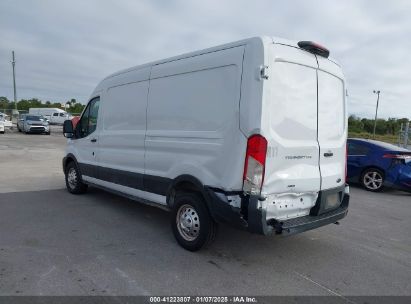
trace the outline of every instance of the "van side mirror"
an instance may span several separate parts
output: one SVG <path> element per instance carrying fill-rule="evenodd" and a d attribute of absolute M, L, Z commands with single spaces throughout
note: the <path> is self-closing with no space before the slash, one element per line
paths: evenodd
<path fill-rule="evenodd" d="M 74 135 L 74 129 L 73 124 L 71 120 L 65 120 L 63 124 L 63 135 L 68 138 L 72 138 Z"/>

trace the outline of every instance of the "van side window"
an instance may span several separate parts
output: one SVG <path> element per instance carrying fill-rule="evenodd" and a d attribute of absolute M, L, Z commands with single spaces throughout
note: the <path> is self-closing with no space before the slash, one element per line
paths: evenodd
<path fill-rule="evenodd" d="M 97 128 L 97 124 L 99 105 L 99 99 L 97 98 L 92 101 L 90 106 L 89 121 L 88 126 L 89 130 L 89 134 L 93 133 L 96 129 Z"/>
<path fill-rule="evenodd" d="M 64 117 L 65 115 L 65 113 L 60 113 L 60 117 Z"/>
<path fill-rule="evenodd" d="M 100 99 L 98 98 L 94 98 L 96 99 L 91 100 L 87 106 L 77 126 L 77 136 L 78 138 L 82 138 L 87 136 L 95 131 L 97 126 L 98 111 L 99 107 L 99 103 Z"/>
<path fill-rule="evenodd" d="M 58 113 L 53 113 L 53 116 L 58 116 Z"/>

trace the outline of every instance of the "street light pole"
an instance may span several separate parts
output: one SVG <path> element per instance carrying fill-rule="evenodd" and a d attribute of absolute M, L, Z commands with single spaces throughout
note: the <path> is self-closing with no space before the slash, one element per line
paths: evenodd
<path fill-rule="evenodd" d="M 15 109 L 17 112 L 17 98 L 16 89 L 15 72 L 15 55 L 13 50 L 12 52 L 12 61 L 13 77 L 13 81 L 14 97 Z"/>
<path fill-rule="evenodd" d="M 373 133 L 373 137 L 375 140 L 376 130 L 377 120 L 378 112 L 379 100 L 380 90 L 374 90 L 373 93 L 376 94 L 377 94 L 377 100 L 375 116 L 374 126 Z"/>

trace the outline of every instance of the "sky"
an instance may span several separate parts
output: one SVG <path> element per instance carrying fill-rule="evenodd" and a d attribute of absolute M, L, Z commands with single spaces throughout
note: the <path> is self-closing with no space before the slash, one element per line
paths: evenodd
<path fill-rule="evenodd" d="M 0 95 L 13 99 L 11 51 L 16 51 L 16 78 L 18 99 L 38 98 L 44 101 L 64 102 L 74 98 L 84 104 L 98 82 L 108 75 L 119 70 L 151 61 L 250 37 L 263 35 L 280 37 L 298 41 L 313 40 L 329 48 L 332 57 L 341 64 L 347 81 L 348 93 L 348 112 L 361 117 L 373 117 L 375 113 L 376 96 L 372 90 L 381 90 L 379 117 L 411 117 L 411 57 L 411 0 L 376 1 L 347 0 L 309 1 L 211 0 L 164 1 L 90 0 L 0 0 Z"/>

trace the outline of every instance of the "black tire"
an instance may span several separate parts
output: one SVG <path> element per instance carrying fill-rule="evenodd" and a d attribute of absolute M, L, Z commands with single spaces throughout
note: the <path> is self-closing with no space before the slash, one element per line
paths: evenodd
<path fill-rule="evenodd" d="M 5 131 L 0 131 L 0 134 L 5 134 Z"/>
<path fill-rule="evenodd" d="M 22 132 L 22 131 L 17 125 L 18 132 Z"/>
<path fill-rule="evenodd" d="M 363 187 L 368 191 L 375 192 L 379 192 L 383 190 L 385 177 L 384 172 L 379 169 L 375 168 L 367 168 L 361 175 L 360 182 Z"/>
<path fill-rule="evenodd" d="M 50 135 L 50 132 L 47 132 L 44 134 L 49 135 Z"/>
<path fill-rule="evenodd" d="M 86 192 L 88 187 L 87 185 L 82 182 L 81 175 L 75 163 L 76 162 L 71 161 L 67 166 L 65 172 L 65 179 L 66 187 L 69 192 L 73 194 L 81 194 Z"/>
<path fill-rule="evenodd" d="M 185 249 L 191 251 L 196 251 L 211 244 L 214 240 L 216 236 L 218 227 L 216 222 L 211 217 L 205 202 L 201 196 L 195 193 L 181 192 L 176 194 L 171 214 L 172 214 L 171 223 L 173 233 L 178 243 Z M 183 230 L 182 217 L 188 218 L 186 224 L 192 227 L 184 227 L 188 230 Z"/>

